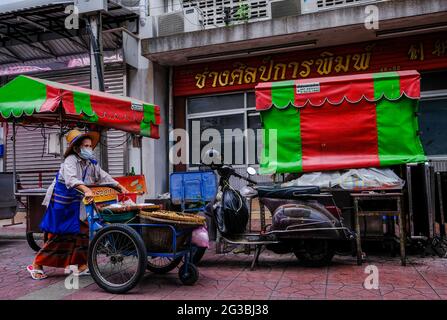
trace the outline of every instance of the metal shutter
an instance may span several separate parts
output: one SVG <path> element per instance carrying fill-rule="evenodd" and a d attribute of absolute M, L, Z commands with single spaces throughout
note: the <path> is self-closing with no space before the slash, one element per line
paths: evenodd
<path fill-rule="evenodd" d="M 127 170 L 127 138 L 128 136 L 125 132 L 117 130 L 109 130 L 107 143 L 108 147 L 108 172 L 113 176 L 121 176 L 125 174 Z M 119 95 L 126 96 L 125 73 L 123 68 L 117 68 L 113 69 L 105 70 L 105 83 L 106 91 L 110 93 Z"/>
<path fill-rule="evenodd" d="M 18 174 L 23 188 L 36 188 L 40 171 L 42 174 L 43 186 L 46 187 L 50 184 L 60 166 L 60 158 L 45 154 L 43 133 L 41 129 L 32 130 L 17 126 L 17 140 L 16 144 L 17 156 L 16 168 L 18 172 L 29 172 Z M 111 129 L 108 133 L 108 145 L 109 173 L 114 176 L 124 175 L 127 153 L 126 136 L 124 132 Z M 33 76 L 49 80 L 82 87 L 89 88 L 90 84 L 90 74 L 89 68 L 81 68 L 75 70 L 37 74 L 33 74 Z M 105 72 L 105 83 L 106 91 L 114 94 L 125 95 L 125 74 L 124 65 L 117 67 L 106 67 Z M 13 171 L 13 166 L 12 145 L 11 141 L 12 133 L 12 125 L 9 125 L 6 146 L 6 171 Z M 45 133 L 58 132 L 59 130 L 55 128 L 54 130 L 45 129 Z"/>

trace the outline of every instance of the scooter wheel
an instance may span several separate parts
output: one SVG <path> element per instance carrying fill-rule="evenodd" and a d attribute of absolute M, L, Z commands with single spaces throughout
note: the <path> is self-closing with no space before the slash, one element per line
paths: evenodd
<path fill-rule="evenodd" d="M 318 267 L 325 266 L 329 265 L 335 253 L 335 252 L 329 241 L 325 240 L 304 240 L 302 245 L 294 249 L 294 253 L 303 265 L 307 267 Z"/>
<path fill-rule="evenodd" d="M 179 272 L 179 278 L 184 285 L 194 285 L 197 281 L 199 277 L 199 272 L 196 266 L 190 263 L 188 263 L 188 267 L 186 269 L 186 264 L 184 264 L 180 267 Z"/>

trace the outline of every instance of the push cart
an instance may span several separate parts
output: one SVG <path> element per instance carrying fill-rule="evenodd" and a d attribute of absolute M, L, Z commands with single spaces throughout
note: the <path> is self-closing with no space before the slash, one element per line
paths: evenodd
<path fill-rule="evenodd" d="M 89 234 L 90 242 L 88 256 L 88 266 L 94 281 L 103 289 L 111 293 L 124 293 L 135 287 L 143 276 L 146 269 L 151 270 L 151 259 L 162 257 L 183 263 L 178 272 L 180 281 L 186 285 L 194 285 L 199 277 L 199 271 L 192 262 L 193 247 L 191 243 L 192 231 L 200 225 L 200 223 L 186 222 L 181 223 L 157 218 L 154 211 L 159 210 L 160 206 L 147 204 L 131 206 L 121 209 L 111 209 L 103 204 L 110 205 L 116 201 L 102 201 L 102 208 L 99 204 L 98 198 L 86 206 L 89 228 Z M 111 195 L 118 193 L 111 187 L 91 187 L 94 194 Z M 160 269 L 155 268 L 154 272 L 161 273 Z M 173 269 L 165 269 L 165 273 Z"/>
<path fill-rule="evenodd" d="M 31 247 L 35 250 L 40 249 L 44 236 L 40 230 L 39 225 L 45 209 L 41 204 L 46 190 L 35 189 L 31 190 L 18 190 L 18 180 L 16 142 L 17 126 L 22 126 L 31 130 L 40 130 L 42 135 L 46 135 L 45 130 L 58 133 L 60 150 L 56 153 L 63 154 L 63 144 L 62 140 L 66 132 L 72 129 L 103 131 L 110 129 L 120 130 L 133 135 L 159 139 L 160 110 L 158 106 L 139 100 L 110 94 L 22 75 L 20 75 L 0 88 L 0 122 L 12 123 L 13 190 L 15 197 L 27 197 L 27 236 Z M 73 100 L 74 96 L 83 98 Z"/>
<path fill-rule="evenodd" d="M 63 136 L 72 129 L 103 131 L 109 129 L 121 130 L 132 135 L 159 139 L 160 108 L 156 105 L 132 98 L 119 96 L 27 76 L 20 75 L 0 88 L 0 121 L 12 123 L 13 171 L 14 193 L 17 193 L 16 142 L 16 126 L 24 126 L 34 130 L 41 129 L 43 136 L 46 129 L 59 129 L 59 155 L 63 154 Z M 167 257 L 175 259 L 183 259 L 184 263 L 180 269 L 181 280 L 188 285 L 194 283 L 198 277 L 198 272 L 190 263 L 191 232 L 194 227 L 179 231 L 175 224 L 163 223 L 143 223 L 124 221 L 112 221 L 114 217 L 107 221 L 107 213 L 97 211 L 94 203 L 87 206 L 89 212 L 91 243 L 89 250 L 89 264 L 95 281 L 102 287 L 110 292 L 121 293 L 132 289 L 144 273 L 145 269 L 152 265 L 150 258 Z M 148 252 L 143 238 L 145 230 L 150 228 L 164 228 L 169 231 L 172 238 L 172 250 Z M 42 213 L 30 211 L 27 216 L 33 221 L 40 220 L 35 218 Z M 187 238 L 183 244 L 178 242 L 179 237 L 186 234 Z M 29 226 L 35 234 L 38 230 L 33 226 Z M 113 268 L 107 272 L 107 265 Z M 73 99 L 73 97 L 82 97 L 82 99 Z M 106 269 L 100 268 L 104 264 Z"/>
<path fill-rule="evenodd" d="M 20 198 L 24 197 L 26 199 L 26 203 L 25 207 L 26 211 L 26 238 L 27 242 L 31 249 L 35 251 L 39 251 L 46 240 L 48 236 L 43 232 L 42 232 L 39 226 L 40 222 L 44 215 L 46 207 L 42 204 L 47 190 L 38 188 L 40 189 L 25 189 L 19 190 L 15 193 L 16 197 Z"/>

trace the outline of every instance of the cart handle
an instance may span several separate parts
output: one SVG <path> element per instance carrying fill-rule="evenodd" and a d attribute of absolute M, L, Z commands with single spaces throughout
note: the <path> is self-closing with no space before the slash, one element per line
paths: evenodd
<path fill-rule="evenodd" d="M 108 184 L 100 185 L 91 185 L 86 184 L 85 186 L 88 188 L 102 187 L 114 189 L 116 191 L 120 192 L 121 190 L 115 186 L 113 185 Z M 84 193 L 80 190 L 76 188 L 74 189 L 84 197 L 83 200 L 84 204 L 89 204 L 94 203 L 94 198 L 92 201 L 88 202 L 86 200 L 84 196 Z M 94 205 L 95 207 L 96 210 L 96 205 Z"/>

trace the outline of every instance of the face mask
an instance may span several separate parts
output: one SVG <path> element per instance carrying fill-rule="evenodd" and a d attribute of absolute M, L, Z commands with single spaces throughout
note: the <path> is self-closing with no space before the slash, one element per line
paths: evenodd
<path fill-rule="evenodd" d="M 86 160 L 93 159 L 94 155 L 92 149 L 90 148 L 81 148 L 80 151 L 79 155 L 81 158 Z"/>

